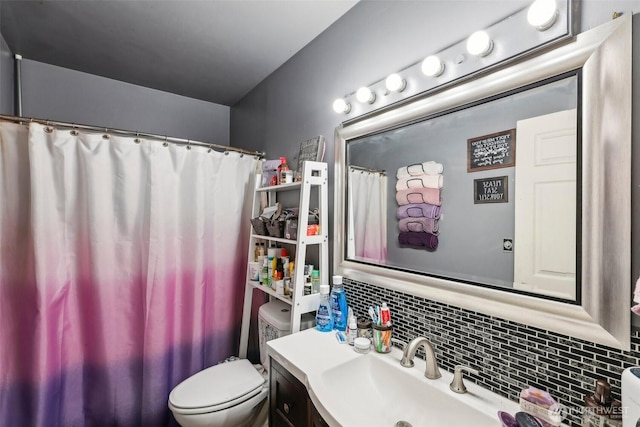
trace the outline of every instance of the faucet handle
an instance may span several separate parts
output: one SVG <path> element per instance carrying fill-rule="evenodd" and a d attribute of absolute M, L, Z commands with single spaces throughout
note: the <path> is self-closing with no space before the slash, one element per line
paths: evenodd
<path fill-rule="evenodd" d="M 463 372 L 472 373 L 479 376 L 479 372 L 475 369 L 462 365 L 456 365 L 454 369 L 454 376 L 453 380 L 450 384 L 450 389 L 455 392 L 460 394 L 468 392 L 463 380 Z"/>

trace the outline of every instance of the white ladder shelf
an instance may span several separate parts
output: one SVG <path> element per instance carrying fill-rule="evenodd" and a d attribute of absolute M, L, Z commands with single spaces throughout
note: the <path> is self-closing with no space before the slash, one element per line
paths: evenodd
<path fill-rule="evenodd" d="M 259 213 L 261 195 L 267 193 L 268 206 L 273 206 L 278 200 L 278 193 L 299 191 L 297 239 L 296 240 L 258 235 L 252 231 L 248 252 L 248 261 L 253 261 L 255 245 L 258 241 L 276 245 L 295 246 L 295 267 L 292 279 L 294 284 L 291 296 L 280 295 L 274 290 L 256 281 L 252 281 L 248 271 L 246 277 L 242 322 L 240 338 L 239 357 L 246 358 L 251 320 L 251 311 L 254 289 L 258 289 L 271 297 L 283 301 L 291 306 L 291 333 L 300 331 L 301 315 L 317 310 L 320 299 L 320 293 L 308 295 L 303 295 L 304 269 L 306 262 L 308 246 L 319 246 L 319 267 L 321 284 L 328 284 L 328 168 L 326 163 L 309 161 L 303 163 L 302 180 L 297 182 L 266 187 L 260 187 L 260 179 L 256 179 L 256 186 L 253 197 L 252 217 L 257 217 Z M 319 217 L 320 235 L 306 236 L 312 191 L 313 187 L 317 188 L 317 206 L 312 206 L 319 208 Z"/>

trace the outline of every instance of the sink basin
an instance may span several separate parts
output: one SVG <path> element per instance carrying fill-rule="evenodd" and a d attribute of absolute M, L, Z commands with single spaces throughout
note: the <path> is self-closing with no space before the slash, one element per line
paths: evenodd
<path fill-rule="evenodd" d="M 304 331 L 269 341 L 267 345 L 270 357 L 277 361 L 305 386 L 314 406 L 330 427 L 501 427 L 498 417 L 498 411 L 514 414 L 520 410 L 518 404 L 485 389 L 468 380 L 464 381 L 469 393 L 458 395 L 448 388 L 454 376 L 441 367 L 442 378 L 432 380 L 424 378 L 425 362 L 418 358 L 414 359 L 415 366 L 411 368 L 400 367 L 402 352 L 394 347 L 389 354 L 381 354 L 374 351 L 364 355 L 355 352 L 352 347 L 337 342 L 334 335 L 309 329 Z"/>
<path fill-rule="evenodd" d="M 470 391 L 465 394 L 456 394 L 449 389 L 449 384 L 453 376 L 442 369 L 442 379 L 430 380 L 424 377 L 424 361 L 416 359 L 414 368 L 402 368 L 399 363 L 399 353 L 383 355 L 370 353 L 337 365 L 324 371 L 311 386 L 310 394 L 321 402 L 321 406 L 342 426 L 406 426 L 489 427 L 500 427 L 501 424 L 497 417 L 497 410 L 514 410 L 513 403 L 501 397 L 479 387 L 469 381 L 465 382 Z"/>

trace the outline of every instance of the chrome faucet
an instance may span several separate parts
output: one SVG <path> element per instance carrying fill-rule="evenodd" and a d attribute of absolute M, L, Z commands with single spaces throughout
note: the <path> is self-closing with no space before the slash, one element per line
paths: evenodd
<path fill-rule="evenodd" d="M 426 337 L 415 337 L 404 349 L 402 359 L 400 363 L 402 367 L 413 367 L 414 365 L 413 359 L 418 348 L 421 344 L 425 349 L 426 359 L 425 377 L 429 379 L 436 379 L 441 377 L 441 375 L 438 367 L 435 353 L 432 345 Z"/>
<path fill-rule="evenodd" d="M 454 376 L 453 380 L 450 384 L 450 389 L 454 392 L 462 394 L 467 392 L 466 386 L 464 385 L 463 378 L 463 372 L 468 372 L 477 375 L 480 373 L 476 370 L 463 365 L 456 365 L 454 369 Z"/>

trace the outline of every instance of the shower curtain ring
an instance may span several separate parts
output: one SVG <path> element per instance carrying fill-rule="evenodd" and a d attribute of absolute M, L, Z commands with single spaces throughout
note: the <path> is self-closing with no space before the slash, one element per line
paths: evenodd
<path fill-rule="evenodd" d="M 75 123 L 72 123 L 72 130 L 70 132 L 71 135 L 76 136 L 79 134 L 77 130 L 76 129 L 77 127 Z"/>
<path fill-rule="evenodd" d="M 210 143 L 208 151 L 206 152 L 211 153 L 209 152 L 213 151 L 213 147 Z"/>
<path fill-rule="evenodd" d="M 139 138 L 139 132 L 136 132 L 136 138 L 134 140 L 135 143 L 138 144 L 141 142 Z"/>
<path fill-rule="evenodd" d="M 163 145 L 165 147 L 167 147 L 169 145 L 167 139 L 168 138 L 165 134 Z"/>
<path fill-rule="evenodd" d="M 187 140 L 186 150 L 187 148 L 187 150 L 191 150 L 190 140 Z"/>

